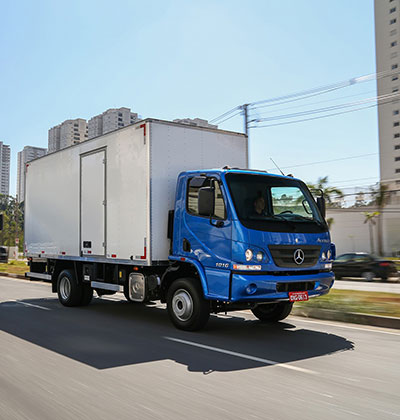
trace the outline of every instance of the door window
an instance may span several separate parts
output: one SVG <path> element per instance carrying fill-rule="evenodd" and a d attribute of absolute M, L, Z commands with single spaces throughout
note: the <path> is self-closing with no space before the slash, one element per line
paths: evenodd
<path fill-rule="evenodd" d="M 193 178 L 189 179 L 188 183 L 187 202 L 187 210 L 190 214 L 201 217 L 205 217 L 199 215 L 198 208 L 198 199 L 199 189 L 203 187 L 214 187 L 214 197 L 215 203 L 214 214 L 211 216 L 216 219 L 226 220 L 226 208 L 221 188 L 219 182 L 212 178 L 198 177 Z"/>

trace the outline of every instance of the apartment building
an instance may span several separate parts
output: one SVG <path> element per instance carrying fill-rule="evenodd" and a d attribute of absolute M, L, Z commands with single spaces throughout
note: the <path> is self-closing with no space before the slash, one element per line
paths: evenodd
<path fill-rule="evenodd" d="M 122 107 L 121 108 L 115 109 L 113 108 L 106 111 L 99 115 L 95 116 L 88 121 L 88 138 L 90 139 L 115 130 L 134 123 L 138 121 L 138 114 L 131 112 L 130 108 Z"/>
<path fill-rule="evenodd" d="M 378 108 L 379 140 L 380 182 L 387 188 L 386 201 L 384 208 L 380 210 L 379 229 L 385 255 L 394 255 L 400 253 L 400 216 L 397 210 L 400 204 L 400 156 L 400 100 L 396 99 L 381 102 Z M 383 95 L 400 93 L 400 0 L 374 0 L 375 12 L 376 72 L 380 74 L 377 80 L 377 90 L 379 96 Z"/>
<path fill-rule="evenodd" d="M 32 160 L 42 156 L 47 153 L 47 149 L 38 147 L 30 146 L 25 146 L 22 151 L 18 152 L 17 173 L 17 201 L 20 202 L 24 201 L 25 193 L 25 168 L 27 163 Z"/>
<path fill-rule="evenodd" d="M 375 0 L 375 28 L 376 50 L 376 63 L 377 73 L 388 72 L 388 77 L 378 78 L 377 83 L 378 96 L 400 92 L 400 9 L 399 0 Z M 393 184 L 400 186 L 400 100 L 393 101 L 383 101 L 378 108 L 379 138 L 380 166 L 380 175 L 381 181 Z"/>
<path fill-rule="evenodd" d="M 203 127 L 208 128 L 212 128 L 216 129 L 219 127 L 216 125 L 209 124 L 207 120 L 196 118 L 194 119 L 186 118 L 184 119 L 176 119 L 172 121 L 175 122 L 183 124 L 187 124 L 193 126 Z"/>
<path fill-rule="evenodd" d="M 79 119 L 67 120 L 60 124 L 54 127 L 50 128 L 48 135 L 48 152 L 50 153 L 68 147 L 72 145 L 88 139 L 88 127 L 87 123 L 85 119 L 77 118 Z"/>
<path fill-rule="evenodd" d="M 1 140 L 0 142 L 0 194 L 9 195 L 9 191 L 10 169 L 10 155 L 11 153 L 9 145 L 5 145 Z"/>

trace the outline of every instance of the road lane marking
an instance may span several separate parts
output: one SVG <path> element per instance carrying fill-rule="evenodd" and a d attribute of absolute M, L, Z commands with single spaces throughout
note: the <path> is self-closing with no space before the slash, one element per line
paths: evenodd
<path fill-rule="evenodd" d="M 165 339 L 183 344 L 189 345 L 200 348 L 212 351 L 230 355 L 236 357 L 258 362 L 263 364 L 276 366 L 309 374 L 319 374 L 316 372 L 311 370 L 289 365 L 287 364 L 271 360 L 257 357 L 245 354 L 219 348 L 202 344 L 180 339 L 172 337 L 164 336 Z"/>
<path fill-rule="evenodd" d="M 50 308 L 44 307 L 38 305 L 32 304 L 29 303 L 16 300 L 10 300 L 13 302 L 26 306 L 33 307 L 45 310 L 51 310 Z"/>

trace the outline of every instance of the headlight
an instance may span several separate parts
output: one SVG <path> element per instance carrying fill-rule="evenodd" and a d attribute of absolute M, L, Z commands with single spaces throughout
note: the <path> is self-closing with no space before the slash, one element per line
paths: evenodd
<path fill-rule="evenodd" d="M 253 251 L 251 249 L 247 249 L 245 252 L 245 255 L 246 261 L 251 261 L 253 257 Z"/>
<path fill-rule="evenodd" d="M 263 260 L 264 256 L 263 252 L 259 251 L 258 253 L 257 251 L 256 257 L 257 261 L 261 262 Z"/>
<path fill-rule="evenodd" d="M 326 260 L 326 257 L 325 252 L 322 252 L 321 256 L 321 260 L 324 261 Z"/>
<path fill-rule="evenodd" d="M 332 254 L 331 250 L 328 250 L 327 253 L 327 259 L 330 260 L 332 255 Z"/>

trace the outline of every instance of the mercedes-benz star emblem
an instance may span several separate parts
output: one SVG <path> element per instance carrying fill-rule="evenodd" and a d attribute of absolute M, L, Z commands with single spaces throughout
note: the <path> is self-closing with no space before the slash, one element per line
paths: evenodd
<path fill-rule="evenodd" d="M 304 261 L 304 253 L 302 249 L 296 249 L 294 252 L 293 258 L 295 263 L 298 265 L 302 264 Z"/>

